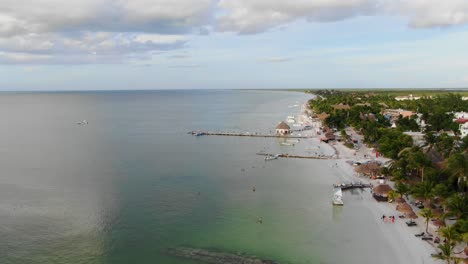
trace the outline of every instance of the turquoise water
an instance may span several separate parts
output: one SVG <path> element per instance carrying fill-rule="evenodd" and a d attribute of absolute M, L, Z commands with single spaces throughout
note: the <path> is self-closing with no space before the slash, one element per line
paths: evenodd
<path fill-rule="evenodd" d="M 138 91 L 128 92 L 44 93 L 0 94 L 0 115 L 2 122 L 0 132 L 0 263 L 192 263 L 185 260 L 163 255 L 163 249 L 182 245 L 246 253 L 287 263 L 365 263 L 388 246 L 380 237 L 369 210 L 360 206 L 361 193 L 346 194 L 346 206 L 338 208 L 330 205 L 331 184 L 340 178 L 340 173 L 331 169 L 328 161 L 283 159 L 267 162 L 254 153 L 263 150 L 288 152 L 287 147 L 281 147 L 276 139 L 224 137 L 193 137 L 186 132 L 194 130 L 270 132 L 278 122 L 299 111 L 293 104 L 305 102 L 309 97 L 303 93 L 248 91 Z M 85 119 L 90 123 L 79 127 L 76 122 Z M 263 224 L 256 223 L 257 217 L 263 217 Z"/>

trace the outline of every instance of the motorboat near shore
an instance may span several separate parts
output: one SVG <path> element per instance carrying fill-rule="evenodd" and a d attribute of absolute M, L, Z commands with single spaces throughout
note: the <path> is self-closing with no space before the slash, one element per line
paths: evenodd
<path fill-rule="evenodd" d="M 335 205 L 341 206 L 344 205 L 342 198 L 342 192 L 341 188 L 334 188 L 334 191 L 332 200 L 332 204 Z"/>
<path fill-rule="evenodd" d="M 280 154 L 275 154 L 277 155 L 269 155 L 264 158 L 265 161 L 273 160 L 278 159 L 279 155 Z"/>

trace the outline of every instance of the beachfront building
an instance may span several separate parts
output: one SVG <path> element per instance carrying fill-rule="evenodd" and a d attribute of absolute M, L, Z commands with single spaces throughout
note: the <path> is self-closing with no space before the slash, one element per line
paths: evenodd
<path fill-rule="evenodd" d="M 411 136 L 413 140 L 413 145 L 416 146 L 422 147 L 423 146 L 426 144 L 425 137 L 425 133 L 419 132 L 404 132 L 402 133 Z"/>
<path fill-rule="evenodd" d="M 421 98 L 420 96 L 414 96 L 411 94 L 407 96 L 399 96 L 395 97 L 395 100 L 399 101 L 410 100 L 417 100 Z"/>
<path fill-rule="evenodd" d="M 454 119 L 455 117 L 454 122 L 457 119 L 468 119 L 468 112 L 455 112 L 453 113 L 454 115 Z"/>
<path fill-rule="evenodd" d="M 281 135 L 286 135 L 291 134 L 291 131 L 290 126 L 283 121 L 276 126 L 276 134 Z"/>
<path fill-rule="evenodd" d="M 468 135 L 468 118 L 460 118 L 455 121 L 455 122 L 459 124 L 459 130 L 462 138 Z"/>
<path fill-rule="evenodd" d="M 332 108 L 335 110 L 348 110 L 352 108 L 350 106 L 346 104 L 340 103 L 341 104 L 332 105 Z"/>

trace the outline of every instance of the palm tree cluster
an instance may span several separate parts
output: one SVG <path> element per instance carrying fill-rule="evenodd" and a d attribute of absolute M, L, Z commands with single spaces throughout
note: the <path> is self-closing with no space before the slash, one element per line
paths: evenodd
<path fill-rule="evenodd" d="M 439 229 L 445 242 L 438 245 L 440 252 L 435 258 L 443 259 L 447 263 L 457 263 L 457 259 L 453 256 L 455 246 L 464 243 L 468 243 L 468 136 L 461 138 L 441 131 L 451 130 L 457 132 L 458 126 L 453 120 L 453 111 L 468 111 L 468 101 L 463 101 L 460 94 L 453 93 L 443 94 L 436 94 L 432 91 L 427 95 L 418 100 L 396 101 L 393 92 L 388 91 L 378 92 L 321 90 L 311 92 L 320 96 L 315 100 L 311 100 L 310 105 L 314 112 L 331 114 L 325 120 L 325 124 L 333 128 L 341 129 L 350 126 L 363 135 L 365 143 L 374 148 L 392 160 L 389 166 L 383 167 L 380 173 L 390 177 L 395 181 L 396 190 L 390 195 L 404 197 L 410 195 L 422 201 L 424 208 L 418 213 L 426 220 L 426 233 L 430 219 L 437 217 L 444 223 L 447 218 L 456 219 L 456 223 L 452 226 Z M 408 118 L 399 117 L 396 122 L 397 128 L 391 128 L 388 117 L 381 114 L 386 107 L 410 110 L 418 113 L 418 118 L 422 120 L 428 125 L 424 128 L 415 126 L 416 122 L 416 115 Z M 417 129 L 425 133 L 424 137 L 425 145 L 415 145 L 411 136 L 403 132 Z M 335 107 L 341 104 L 349 107 Z"/>

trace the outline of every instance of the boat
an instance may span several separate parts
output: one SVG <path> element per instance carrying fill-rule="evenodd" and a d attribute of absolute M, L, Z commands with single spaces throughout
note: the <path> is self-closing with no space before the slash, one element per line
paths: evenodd
<path fill-rule="evenodd" d="M 264 158 L 265 161 L 273 160 L 278 159 L 279 155 L 280 154 L 275 154 L 277 155 L 269 155 Z"/>
<path fill-rule="evenodd" d="M 87 125 L 88 123 L 88 121 L 87 120 L 83 120 L 76 123 L 79 125 Z"/>
<path fill-rule="evenodd" d="M 294 146 L 294 144 L 289 143 L 285 142 L 281 142 L 280 145 L 285 146 Z"/>
<path fill-rule="evenodd" d="M 333 205 L 342 205 L 344 204 L 342 200 L 342 192 L 341 188 L 334 188 L 333 200 L 332 201 Z"/>
<path fill-rule="evenodd" d="M 298 143 L 301 142 L 297 139 L 288 139 L 285 141 L 292 143 Z"/>
<path fill-rule="evenodd" d="M 303 125 L 299 124 L 296 123 L 292 125 L 295 127 L 301 127 Z"/>
<path fill-rule="evenodd" d="M 203 132 L 199 132 L 194 134 L 196 135 L 194 136 L 202 136 L 206 134 Z"/>

